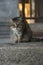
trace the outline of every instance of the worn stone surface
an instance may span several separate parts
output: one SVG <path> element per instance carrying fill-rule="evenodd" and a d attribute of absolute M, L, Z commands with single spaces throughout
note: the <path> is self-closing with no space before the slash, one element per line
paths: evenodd
<path fill-rule="evenodd" d="M 3 46 L 0 47 L 0 65 L 43 65 L 43 44 L 27 44 L 27 46 L 24 42 L 24 44 L 20 44 L 12 46 L 7 45 Z"/>
<path fill-rule="evenodd" d="M 32 37 L 35 38 L 43 38 L 43 23 L 33 23 L 35 24 L 31 24 L 29 25 L 32 31 Z"/>

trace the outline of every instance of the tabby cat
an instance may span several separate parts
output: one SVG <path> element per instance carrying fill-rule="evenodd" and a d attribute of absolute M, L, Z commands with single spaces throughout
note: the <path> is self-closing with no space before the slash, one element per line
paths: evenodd
<path fill-rule="evenodd" d="M 23 42 L 27 41 L 30 41 L 32 37 L 32 32 L 29 26 L 25 20 L 25 22 L 20 18 L 14 18 L 13 20 L 12 18 L 13 25 L 11 25 L 11 29 L 13 34 L 12 37 L 13 42 L 20 42 L 25 41 Z"/>

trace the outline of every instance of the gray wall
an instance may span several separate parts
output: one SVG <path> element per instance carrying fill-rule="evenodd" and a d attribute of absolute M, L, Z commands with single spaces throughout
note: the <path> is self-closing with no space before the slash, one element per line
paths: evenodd
<path fill-rule="evenodd" d="M 0 0 L 0 18 L 6 18 L 11 19 L 9 18 L 19 17 L 19 13 L 18 6 L 19 0 Z"/>

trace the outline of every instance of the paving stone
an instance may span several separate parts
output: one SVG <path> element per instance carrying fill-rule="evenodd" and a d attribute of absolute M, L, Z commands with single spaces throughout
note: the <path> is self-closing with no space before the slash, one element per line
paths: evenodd
<path fill-rule="evenodd" d="M 8 46 L 10 45 L 6 46 L 0 47 L 0 65 L 43 65 L 43 44 L 39 45 L 41 44 L 36 45 L 38 44 L 33 44 L 32 46 L 32 42 L 31 44 L 29 44 L 26 46 L 25 47 L 26 43 L 25 45 L 23 44 L 18 45 L 20 44 L 17 45 L 11 46 Z M 19 46 L 21 45 L 22 45 L 23 46 Z"/>

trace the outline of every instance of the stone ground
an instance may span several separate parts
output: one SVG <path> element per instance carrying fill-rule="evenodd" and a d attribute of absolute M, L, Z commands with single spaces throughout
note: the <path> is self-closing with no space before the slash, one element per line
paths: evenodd
<path fill-rule="evenodd" d="M 1 44 L 0 42 L 0 65 L 43 65 L 43 42 L 30 42 L 28 43 L 21 43 L 15 44 L 14 45 L 12 44 L 7 43 L 9 44 Z"/>

